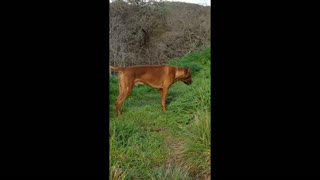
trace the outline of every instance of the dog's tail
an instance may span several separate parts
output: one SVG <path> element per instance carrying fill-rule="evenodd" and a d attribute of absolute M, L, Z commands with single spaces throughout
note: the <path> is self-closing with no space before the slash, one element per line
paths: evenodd
<path fill-rule="evenodd" d="M 122 72 L 126 69 L 124 68 L 119 67 L 115 66 L 111 66 L 110 64 L 110 68 L 120 72 Z"/>

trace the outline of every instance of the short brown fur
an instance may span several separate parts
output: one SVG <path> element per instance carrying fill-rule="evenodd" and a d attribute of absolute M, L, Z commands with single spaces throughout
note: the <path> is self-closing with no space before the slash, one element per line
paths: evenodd
<path fill-rule="evenodd" d="M 120 109 L 123 102 L 125 101 L 132 91 L 134 85 L 136 86 L 140 84 L 145 84 L 160 90 L 162 109 L 164 113 L 166 110 L 166 99 L 168 90 L 172 84 L 178 81 L 181 81 L 188 85 L 192 84 L 191 73 L 190 68 L 176 67 L 164 65 L 147 65 L 143 66 L 132 66 L 124 68 L 113 66 L 109 67 L 119 72 L 118 82 L 119 84 L 119 95 L 115 103 L 116 107 L 117 116 L 121 115 Z"/>

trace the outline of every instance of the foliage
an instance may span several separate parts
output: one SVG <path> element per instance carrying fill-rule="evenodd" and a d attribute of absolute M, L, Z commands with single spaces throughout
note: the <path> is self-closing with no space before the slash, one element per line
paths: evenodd
<path fill-rule="evenodd" d="M 176 58 L 180 58 L 191 52 L 202 50 L 210 45 L 210 7 L 206 7 L 194 4 L 176 2 L 156 1 L 134 0 L 125 1 L 121 0 L 117 0 L 110 3 L 109 44 L 109 57 L 111 65 L 122 66 L 126 66 L 142 64 L 165 64 L 169 59 Z"/>
<path fill-rule="evenodd" d="M 122 116 L 117 119 L 114 106 L 115 100 L 118 94 L 117 90 L 118 86 L 115 75 L 110 78 L 110 128 L 109 132 L 110 154 L 110 179 L 210 179 L 210 165 L 211 131 L 210 127 L 211 123 L 210 86 L 210 49 L 206 49 L 196 53 L 192 53 L 181 59 L 177 59 L 169 63 L 196 67 L 197 73 L 193 74 L 193 84 L 188 86 L 181 82 L 174 83 L 169 90 L 167 101 L 167 110 L 164 114 L 161 109 L 161 103 L 159 91 L 150 87 L 143 85 L 134 88 L 132 93 L 124 103 L 122 109 Z"/>

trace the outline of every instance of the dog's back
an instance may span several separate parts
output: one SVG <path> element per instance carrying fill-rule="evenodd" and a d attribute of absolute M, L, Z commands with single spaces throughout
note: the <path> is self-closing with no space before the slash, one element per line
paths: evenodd
<path fill-rule="evenodd" d="M 157 75 L 158 76 L 162 75 L 164 73 L 169 70 L 170 66 L 162 65 L 145 65 L 141 66 L 131 66 L 126 68 L 126 72 L 133 72 L 138 76 L 142 75 L 151 74 L 155 76 Z"/>

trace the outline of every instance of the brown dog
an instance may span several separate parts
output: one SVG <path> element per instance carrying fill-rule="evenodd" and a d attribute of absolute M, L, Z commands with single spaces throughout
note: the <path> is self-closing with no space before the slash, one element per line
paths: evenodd
<path fill-rule="evenodd" d="M 181 81 L 188 85 L 192 83 L 190 68 L 175 67 L 163 65 L 147 65 L 145 66 L 134 66 L 123 68 L 113 66 L 109 66 L 119 72 L 119 78 L 118 76 L 119 84 L 119 95 L 116 102 L 115 101 L 117 115 L 119 116 L 121 115 L 120 111 L 121 105 L 126 99 L 132 91 L 133 85 L 146 84 L 152 87 L 160 90 L 161 97 L 162 103 L 162 109 L 164 113 L 166 110 L 166 99 L 168 90 L 172 84 L 178 81 Z"/>

